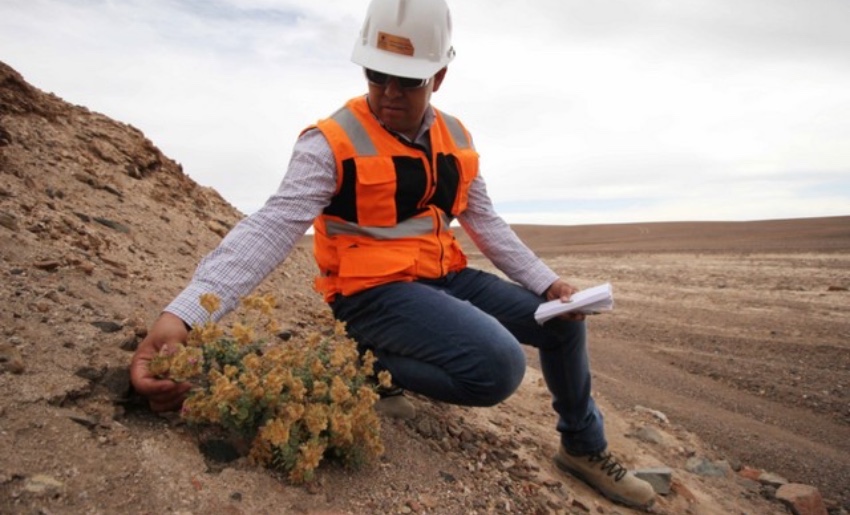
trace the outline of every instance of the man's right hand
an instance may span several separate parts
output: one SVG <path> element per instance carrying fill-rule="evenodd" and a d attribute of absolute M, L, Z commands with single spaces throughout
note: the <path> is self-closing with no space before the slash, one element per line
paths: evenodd
<path fill-rule="evenodd" d="M 139 345 L 132 359 L 130 366 L 130 373 L 132 385 L 139 394 L 148 398 L 152 410 L 156 412 L 179 410 L 191 386 L 189 383 L 177 383 L 171 380 L 156 378 L 149 370 L 149 362 L 164 348 L 170 344 L 185 343 L 189 333 L 182 319 L 170 313 L 163 312 L 150 329 L 147 335 Z"/>

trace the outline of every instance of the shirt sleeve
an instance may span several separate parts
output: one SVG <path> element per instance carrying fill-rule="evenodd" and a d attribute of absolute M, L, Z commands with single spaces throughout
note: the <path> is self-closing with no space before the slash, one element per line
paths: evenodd
<path fill-rule="evenodd" d="M 236 307 L 241 298 L 251 293 L 290 253 L 295 245 L 330 201 L 336 189 L 336 172 L 333 154 L 327 141 L 319 130 L 313 129 L 306 132 L 296 141 L 287 171 L 277 190 L 258 211 L 239 222 L 226 236 L 215 249 L 201 260 L 189 284 L 165 309 L 190 325 L 206 322 L 209 316 L 200 305 L 200 296 L 205 293 L 215 293 L 221 300 L 221 307 L 212 317 L 217 320 Z"/>
<path fill-rule="evenodd" d="M 543 294 L 548 287 L 558 279 L 558 275 L 524 244 L 509 225 L 497 214 L 487 191 L 484 179 L 479 172 L 470 187 L 467 209 L 458 217 L 458 221 L 481 252 L 499 269 L 511 279 L 539 295 Z"/>

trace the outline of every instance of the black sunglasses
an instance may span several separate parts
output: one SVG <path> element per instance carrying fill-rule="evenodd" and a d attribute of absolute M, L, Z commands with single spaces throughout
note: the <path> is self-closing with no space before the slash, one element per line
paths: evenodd
<path fill-rule="evenodd" d="M 380 86 L 385 86 L 389 83 L 391 79 L 395 79 L 399 87 L 403 89 L 416 89 L 424 87 L 430 80 L 430 78 L 423 79 L 403 77 L 399 77 L 376 71 L 368 68 L 364 68 L 365 74 L 368 81 L 373 84 Z"/>

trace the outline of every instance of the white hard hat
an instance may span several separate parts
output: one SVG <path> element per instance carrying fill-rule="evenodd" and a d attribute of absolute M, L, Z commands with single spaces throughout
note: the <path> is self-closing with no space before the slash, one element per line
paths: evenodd
<path fill-rule="evenodd" d="M 364 67 L 396 76 L 425 79 L 433 76 L 454 58 L 455 52 L 451 44 L 451 19 L 449 9 L 444 0 L 371 0 L 365 20 L 353 50 L 352 61 Z"/>

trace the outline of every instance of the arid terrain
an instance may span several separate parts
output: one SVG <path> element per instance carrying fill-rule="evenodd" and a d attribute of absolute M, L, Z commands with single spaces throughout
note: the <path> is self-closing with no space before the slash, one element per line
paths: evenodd
<path fill-rule="evenodd" d="M 412 394 L 418 415 L 411 420 L 383 419 L 384 456 L 356 471 L 324 463 L 314 484 L 293 487 L 278 474 L 252 466 L 232 448 L 171 416 L 157 416 L 129 392 L 128 364 L 133 350 L 163 306 L 187 283 L 198 260 L 243 216 L 216 192 L 195 183 L 137 129 L 45 93 L 0 62 L 0 404 L 0 513 L 21 514 L 364 514 L 409 513 L 458 514 L 634 513 L 611 503 L 550 464 L 557 442 L 548 394 L 529 350 L 530 366 L 520 390 L 500 407 L 471 409 L 439 404 Z M 658 223 L 564 227 L 516 226 L 517 232 L 561 275 L 580 287 L 612 282 L 616 309 L 589 319 L 595 395 L 605 414 L 611 448 L 635 469 L 668 468 L 672 478 L 669 494 L 659 495 L 654 512 L 665 514 L 791 514 L 776 493 L 784 481 L 814 487 L 831 515 L 846 514 L 850 505 L 850 218 L 846 217 L 726 223 Z M 259 287 L 280 299 L 277 315 L 286 333 L 305 333 L 329 327 L 328 309 L 310 286 L 314 270 L 307 237 L 288 260 Z M 467 241 L 472 265 L 491 268 Z"/>

